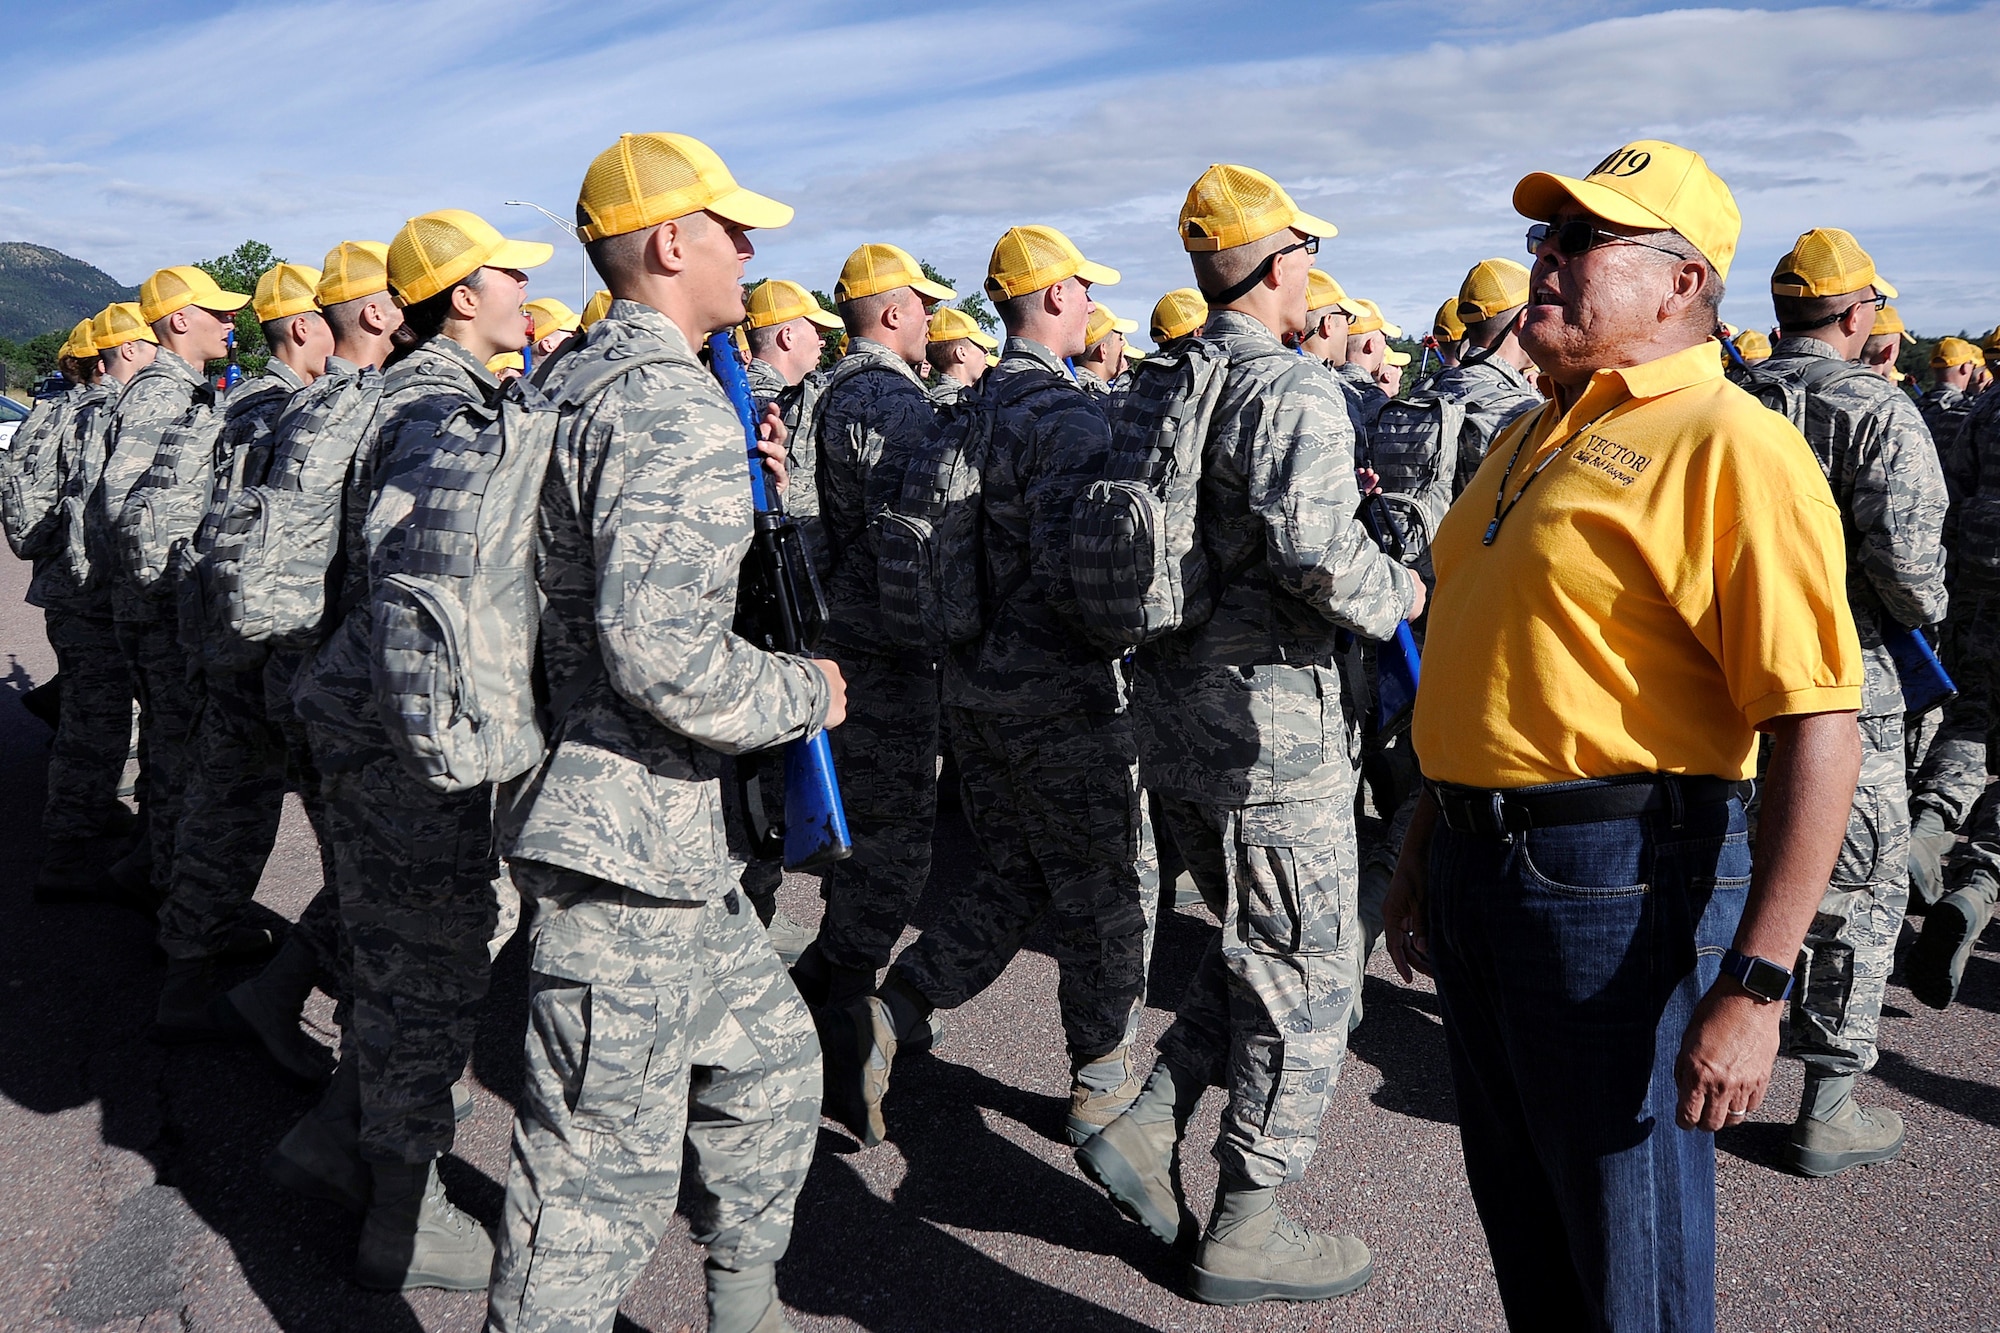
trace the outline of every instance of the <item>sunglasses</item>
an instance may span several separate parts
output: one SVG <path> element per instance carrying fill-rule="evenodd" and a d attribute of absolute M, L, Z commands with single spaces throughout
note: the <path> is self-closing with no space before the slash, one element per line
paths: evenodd
<path fill-rule="evenodd" d="M 1539 223 L 1530 227 L 1526 234 L 1526 247 L 1529 254 L 1537 258 L 1553 238 L 1558 253 L 1568 257 L 1576 257 L 1602 245 L 1622 244 L 1638 246 L 1679 259 L 1686 257 L 1666 248 L 1601 230 L 1588 219 L 1573 219 L 1559 224 Z"/>
<path fill-rule="evenodd" d="M 1785 325 L 1785 332 L 1804 332 L 1830 326 L 1843 320 L 1851 311 L 1862 306 L 1872 306 L 1875 311 L 1881 311 L 1889 304 L 1890 298 L 1887 294 L 1878 291 L 1870 298 L 1855 302 L 1835 313 L 1811 324 Z"/>
<path fill-rule="evenodd" d="M 1266 256 L 1256 269 L 1239 282 L 1219 292 L 1206 295 L 1211 304 L 1225 304 L 1239 298 L 1264 280 L 1278 260 L 1289 253 L 1302 250 L 1309 255 L 1317 255 L 1320 245 L 1320 237 L 1308 236 L 1300 240 L 1277 250 Z"/>

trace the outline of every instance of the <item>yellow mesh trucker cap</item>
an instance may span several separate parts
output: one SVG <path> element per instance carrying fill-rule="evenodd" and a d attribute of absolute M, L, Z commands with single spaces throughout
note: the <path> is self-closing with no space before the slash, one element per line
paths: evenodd
<path fill-rule="evenodd" d="M 891 244 L 869 243 L 858 247 L 845 262 L 835 288 L 834 300 L 843 302 L 907 287 L 914 289 L 920 296 L 933 301 L 955 300 L 957 294 L 952 289 L 926 278 L 919 264 L 907 251 Z"/>
<path fill-rule="evenodd" d="M 1364 317 L 1367 311 L 1348 296 L 1341 284 L 1324 270 L 1313 268 L 1308 273 L 1307 313 L 1337 306 L 1352 320 Z"/>
<path fill-rule="evenodd" d="M 88 360 L 95 357 L 97 350 L 95 343 L 93 318 L 86 318 L 74 325 L 69 335 L 58 351 L 58 357 L 75 360 Z"/>
<path fill-rule="evenodd" d="M 931 313 L 927 334 L 927 342 L 934 343 L 948 342 L 963 338 L 968 339 L 989 352 L 997 350 L 998 342 L 979 327 L 969 314 L 952 307 L 940 307 Z"/>
<path fill-rule="evenodd" d="M 1512 205 L 1525 217 L 1547 222 L 1571 202 L 1601 219 L 1623 226 L 1677 231 L 1707 259 L 1720 278 L 1726 281 L 1741 230 L 1741 214 L 1728 187 L 1696 152 L 1664 141 L 1640 139 L 1614 151 L 1581 179 L 1545 172 L 1530 173 L 1515 186 Z"/>
<path fill-rule="evenodd" d="M 843 328 L 840 318 L 824 309 L 810 291 L 797 282 L 773 278 L 760 283 L 750 294 L 746 302 L 749 327 L 754 328 L 772 327 L 799 318 L 805 318 L 821 328 L 836 330 Z"/>
<path fill-rule="evenodd" d="M 1847 230 L 1818 227 L 1801 235 L 1792 249 L 1775 266 L 1771 282 L 1772 294 L 1791 297 L 1820 297 L 1845 295 L 1871 286 L 1878 292 L 1894 299 L 1900 293 L 1877 273 L 1873 260 Z"/>
<path fill-rule="evenodd" d="M 1752 329 L 1745 329 L 1735 335 L 1733 342 L 1738 352 L 1746 362 L 1754 362 L 1768 359 L 1772 353 L 1772 345 L 1767 335 L 1760 331 Z"/>
<path fill-rule="evenodd" d="M 1208 303 L 1197 288 L 1189 287 L 1170 291 L 1161 297 L 1154 307 L 1150 319 L 1150 336 L 1157 345 L 1186 335 L 1203 326 L 1208 318 Z"/>
<path fill-rule="evenodd" d="M 344 241 L 328 252 L 323 262 L 316 296 L 321 308 L 389 291 L 388 244 L 374 241 Z"/>
<path fill-rule="evenodd" d="M 1392 348 L 1385 353 L 1385 364 L 1400 367 L 1409 365 L 1412 359 L 1409 353 Z"/>
<path fill-rule="evenodd" d="M 141 285 L 138 303 L 143 316 L 149 325 L 191 305 L 219 313 L 231 313 L 250 303 L 251 298 L 243 294 L 223 291 L 206 272 L 193 266 L 173 266 L 156 271 Z"/>
<path fill-rule="evenodd" d="M 1876 311 L 1871 329 L 1870 337 L 1898 334 L 1905 343 L 1912 344 L 1916 343 L 1916 338 L 1907 328 L 1895 307 L 1891 305 Z"/>
<path fill-rule="evenodd" d="M 580 316 L 580 325 L 585 331 L 605 316 L 613 302 L 613 298 L 607 289 L 600 289 L 590 298 Z"/>
<path fill-rule="evenodd" d="M 1091 285 L 1115 285 L 1119 280 L 1119 271 L 1087 260 L 1065 234 L 1050 226 L 1030 225 L 1010 228 L 997 242 L 991 254 L 984 288 L 994 299 L 1008 299 L 1044 289 L 1073 276 Z"/>
<path fill-rule="evenodd" d="M 1190 188 L 1179 215 L 1178 226 L 1184 249 L 1190 252 L 1212 252 L 1242 246 L 1291 227 L 1312 237 L 1334 237 L 1338 230 L 1332 223 L 1300 210 L 1286 191 L 1272 178 L 1254 169 L 1234 164 L 1212 164 Z"/>
<path fill-rule="evenodd" d="M 580 326 L 580 317 L 564 303 L 553 298 L 539 298 L 525 303 L 524 309 L 532 321 L 531 341 L 538 341 L 559 330 L 577 330 Z"/>
<path fill-rule="evenodd" d="M 1469 271 L 1460 288 L 1455 312 L 1462 322 L 1459 337 L 1463 337 L 1463 322 L 1477 322 L 1490 319 L 1502 312 L 1526 304 L 1528 300 L 1530 274 L 1527 267 L 1506 258 L 1492 258 L 1481 261 Z"/>
<path fill-rule="evenodd" d="M 593 159 L 585 174 L 576 207 L 579 241 L 587 242 L 632 232 L 704 210 L 747 228 L 776 228 L 790 223 L 795 212 L 790 206 L 740 187 L 718 155 L 704 143 L 687 135 L 668 133 L 627 133 Z"/>
<path fill-rule="evenodd" d="M 1466 335 L 1465 325 L 1458 315 L 1458 297 L 1452 297 L 1442 303 L 1435 317 L 1432 332 L 1434 336 L 1443 341 L 1450 342 L 1462 341 Z"/>
<path fill-rule="evenodd" d="M 106 351 L 131 341 L 140 340 L 157 343 L 157 338 L 137 303 L 123 302 L 110 304 L 92 320 L 93 343 L 99 352 Z"/>
<path fill-rule="evenodd" d="M 260 324 L 319 309 L 316 292 L 323 275 L 321 270 L 298 264 L 278 263 L 259 277 L 252 304 L 255 315 Z"/>
<path fill-rule="evenodd" d="M 1138 330 L 1137 321 L 1117 317 L 1107 306 L 1096 304 L 1091 311 L 1087 324 L 1085 338 L 1086 347 L 1094 346 L 1114 331 L 1128 335 Z"/>
<path fill-rule="evenodd" d="M 529 269 L 547 262 L 555 252 L 550 244 L 506 239 L 485 220 L 468 211 L 445 208 L 409 219 L 390 242 L 387 258 L 389 283 L 404 306 L 417 304 L 444 291 L 482 267 Z"/>
<path fill-rule="evenodd" d="M 1352 298 L 1352 304 L 1361 308 L 1362 313 L 1351 321 L 1348 330 L 1349 336 L 1358 336 L 1379 330 L 1388 338 L 1400 338 L 1403 334 L 1402 328 L 1386 320 L 1376 303 L 1362 298 Z"/>
<path fill-rule="evenodd" d="M 1969 364 L 1978 365 L 1984 360 L 1980 349 L 1969 341 L 1955 337 L 1947 337 L 1940 340 L 1934 348 L 1928 364 L 1935 370 Z"/>

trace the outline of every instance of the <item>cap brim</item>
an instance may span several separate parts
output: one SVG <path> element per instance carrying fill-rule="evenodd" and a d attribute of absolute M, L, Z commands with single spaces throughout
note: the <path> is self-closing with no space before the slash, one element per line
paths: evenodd
<path fill-rule="evenodd" d="M 839 317 L 821 308 L 816 307 L 803 312 L 803 317 L 818 327 L 829 329 L 840 329 L 844 327 L 843 323 Z"/>
<path fill-rule="evenodd" d="M 974 330 L 964 335 L 977 345 L 990 352 L 997 351 L 999 345 L 997 340 L 980 330 Z"/>
<path fill-rule="evenodd" d="M 229 292 L 219 292 L 214 294 L 200 297 L 190 303 L 212 311 L 227 313 L 233 313 L 251 304 L 252 296 Z"/>
<path fill-rule="evenodd" d="M 1395 349 L 1389 349 L 1385 359 L 1387 364 L 1400 367 L 1410 364 L 1411 358 L 1409 354 Z"/>
<path fill-rule="evenodd" d="M 1885 295 L 1893 299 L 1899 296 L 1899 291 L 1877 272 L 1872 285 L 1878 293 Z"/>
<path fill-rule="evenodd" d="M 1288 226 L 1307 235 L 1328 238 L 1338 236 L 1337 226 L 1319 217 L 1301 212 L 1296 212 Z"/>
<path fill-rule="evenodd" d="M 1113 319 L 1111 327 L 1114 331 L 1124 334 L 1130 334 L 1138 331 L 1139 326 L 1136 321 L 1124 318 Z"/>
<path fill-rule="evenodd" d="M 1121 280 L 1119 271 L 1088 260 L 1081 260 L 1074 276 L 1089 284 L 1107 286 L 1116 284 Z"/>
<path fill-rule="evenodd" d="M 1400 338 L 1404 336 L 1404 330 L 1399 326 L 1385 320 L 1382 324 L 1381 330 L 1388 338 Z"/>
<path fill-rule="evenodd" d="M 918 277 L 911 280 L 907 285 L 926 299 L 939 302 L 945 302 L 957 299 L 957 293 L 951 288 L 922 277 Z"/>
<path fill-rule="evenodd" d="M 990 352 L 986 358 L 986 363 L 989 369 L 997 366 L 1000 362 L 1000 357 Z"/>
<path fill-rule="evenodd" d="M 706 210 L 746 228 L 774 228 L 786 226 L 794 218 L 794 209 L 773 199 L 739 187 L 734 191 L 706 205 Z"/>
<path fill-rule="evenodd" d="M 532 269 L 546 263 L 553 257 L 554 247 L 547 243 L 503 239 L 501 243 L 485 261 L 482 267 L 522 270 Z"/>
<path fill-rule="evenodd" d="M 1550 173 L 1537 172 L 1523 178 L 1514 189 L 1513 205 L 1522 216 L 1538 221 L 1550 221 L 1567 203 L 1573 203 L 1594 216 L 1617 225 L 1653 230 L 1674 230 L 1669 222 L 1620 193 L 1592 182 Z"/>

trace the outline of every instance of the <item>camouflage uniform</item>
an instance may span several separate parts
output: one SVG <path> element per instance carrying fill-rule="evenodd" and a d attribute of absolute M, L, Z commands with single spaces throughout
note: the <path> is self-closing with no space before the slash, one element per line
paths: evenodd
<path fill-rule="evenodd" d="M 63 503 L 84 504 L 96 489 L 105 461 L 105 430 L 122 386 L 109 376 L 96 385 L 76 391 L 60 414 L 59 431 L 42 446 L 52 451 L 47 461 L 55 470 L 56 509 L 24 550 L 36 563 L 26 601 L 44 608 L 47 634 L 62 681 L 62 707 L 48 762 L 42 830 L 49 840 L 79 840 L 98 834 L 113 803 L 132 744 L 133 677 L 118 644 L 103 576 L 78 578 L 69 553 L 87 539 L 87 530 L 71 531 L 72 521 L 63 517 Z"/>
<path fill-rule="evenodd" d="M 200 958 L 221 954 L 254 894 L 278 831 L 287 773 L 284 735 L 269 718 L 264 699 L 264 663 L 243 670 L 210 667 L 204 671 L 203 709 L 196 739 L 196 755 L 176 843 L 178 851 L 169 894 L 160 911 L 160 945 L 171 959 Z M 305 387 L 302 377 L 274 357 L 263 374 L 240 385 L 225 399 L 212 469 L 212 500 L 193 542 L 199 555 L 208 553 L 224 506 L 243 486 L 259 484 L 270 461 L 274 426 L 293 395 Z"/>
<path fill-rule="evenodd" d="M 827 373 L 816 369 L 791 386 L 780 385 L 772 400 L 778 403 L 781 419 L 787 430 L 787 461 L 790 478 L 784 500 L 787 513 L 797 521 L 805 536 L 817 569 L 823 572 L 830 566 L 827 541 L 820 515 L 820 499 L 816 485 L 818 450 L 813 424 L 817 400 L 827 381 Z M 753 381 L 760 408 L 765 400 L 763 388 Z M 768 374 L 763 383 L 779 376 L 765 367 Z M 762 363 L 753 362 L 753 370 Z"/>
<path fill-rule="evenodd" d="M 1885 621 L 1922 627 L 1942 619 L 1946 604 L 1941 533 L 1946 507 L 1945 483 L 1922 420 L 1909 396 L 1878 376 L 1851 373 L 1812 391 L 1829 412 L 1808 414 L 1807 436 L 1831 485 L 1848 534 L 1848 593 L 1864 652 L 1861 770 L 1847 833 L 1827 891 L 1807 934 L 1800 983 L 1794 992 L 1787 1050 L 1818 1072 L 1835 1075 L 1863 1072 L 1873 1067 L 1883 994 L 1907 900 L 1910 830 L 1900 681 L 1882 638 Z M 1758 371 L 1768 377 L 1796 381 L 1816 359 L 1837 357 L 1831 346 L 1810 337 L 1784 337 Z"/>
<path fill-rule="evenodd" d="M 202 707 L 198 665 L 180 642 L 177 606 L 171 592 L 148 595 L 129 585 L 114 560 L 109 576 L 116 637 L 131 669 L 140 709 L 152 889 L 162 899 L 170 891 L 180 819 L 195 760 L 195 738 Z M 108 456 L 100 482 L 96 517 L 105 535 L 103 550 L 115 550 L 111 535 L 133 487 L 152 466 L 165 433 L 193 411 L 210 414 L 204 429 L 220 428 L 210 406 L 211 392 L 201 370 L 163 346 L 150 364 L 135 374 L 115 406 L 109 427 Z"/>
<path fill-rule="evenodd" d="M 1107 400 L 1112 394 L 1111 385 L 1091 370 L 1084 368 L 1077 368 L 1075 372 L 1075 384 L 1094 399 Z"/>
<path fill-rule="evenodd" d="M 294 684 L 293 698 L 320 774 L 351 971 L 352 1015 L 346 1043 L 359 1072 L 361 1154 L 371 1161 L 422 1164 L 444 1153 L 453 1143 L 452 1086 L 463 1070 L 475 1031 L 475 1009 L 488 987 L 492 946 L 516 910 L 511 882 L 500 872 L 494 851 L 491 786 L 443 795 L 416 780 L 390 750 L 376 715 L 369 665 L 369 569 L 377 546 L 407 511 L 413 493 L 409 478 L 429 464 L 440 422 L 465 403 L 491 400 L 499 381 L 457 343 L 440 335 L 421 344 L 384 375 L 374 431 L 361 439 L 346 481 L 342 589 L 331 635 Z"/>
<path fill-rule="evenodd" d="M 856 337 L 817 399 L 818 497 L 832 564 L 825 584 L 830 619 L 823 651 L 841 665 L 849 690 L 847 720 L 830 734 L 853 843 L 853 856 L 829 867 L 823 880 L 827 904 L 816 945 L 829 964 L 844 969 L 876 971 L 885 966 L 929 876 L 937 793 L 940 711 L 937 665 L 922 652 L 901 650 L 887 639 L 881 627 L 870 519 L 896 497 L 907 460 L 934 427 L 935 412 L 920 381 L 900 357 L 878 342 Z"/>
<path fill-rule="evenodd" d="M 782 1257 L 816 1138 L 821 1086 L 819 1050 L 810 1017 L 761 929 L 739 901 L 721 817 L 721 756 L 775 746 L 816 732 L 830 705 L 824 676 L 804 659 L 764 653 L 731 632 L 739 568 L 753 532 L 741 424 L 678 328 L 658 311 L 621 299 L 547 385 L 559 399 L 563 380 L 615 356 L 669 354 L 618 379 L 559 429 L 544 499 L 544 657 L 553 691 L 562 692 L 584 672 L 589 683 L 561 723 L 553 752 L 507 813 L 507 850 L 532 909 L 533 955 L 525 1070 L 488 1316 L 498 1333 L 609 1329 L 620 1299 L 644 1269 L 675 1211 L 684 1149 L 692 1148 L 698 1171 L 693 1230 L 714 1264 L 735 1271 Z"/>
<path fill-rule="evenodd" d="M 1137 754 L 1116 656 L 1091 643 L 1065 614 L 1069 516 L 1078 494 L 1102 472 L 1111 434 L 1099 402 L 1073 384 L 1061 360 L 1033 340 L 1011 336 L 983 398 L 995 415 L 981 482 L 986 629 L 947 655 L 944 687 L 950 743 L 959 767 L 963 807 L 981 853 L 970 891 L 956 893 L 890 972 L 942 1009 L 962 1004 L 997 979 L 1037 921 L 1049 917 L 1059 972 L 1058 999 L 1071 1060 L 1080 1067 L 1126 1046 L 1144 994 L 1158 874 L 1137 781 Z"/>
<path fill-rule="evenodd" d="M 778 400 L 790 385 L 783 375 L 767 362 L 759 358 L 753 358 L 748 365 L 746 373 L 756 404 L 760 411 L 768 404 Z"/>
<path fill-rule="evenodd" d="M 1231 1177 L 1261 1188 L 1300 1179 L 1315 1150 L 1321 1119 L 1344 1052 L 1356 954 L 1354 792 L 1357 727 L 1334 660 L 1339 631 L 1384 639 L 1411 608 L 1415 594 L 1407 574 L 1377 548 L 1358 522 L 1351 428 L 1339 383 L 1319 362 L 1291 354 L 1264 325 L 1227 309 L 1212 314 L 1205 332 L 1224 347 L 1232 363 L 1204 455 L 1199 535 L 1224 579 L 1212 619 L 1140 649 L 1133 664 L 1133 693 L 1144 783 L 1161 798 L 1169 826 L 1209 906 L 1221 922 L 1158 1049 L 1180 1087 L 1224 1086 L 1229 1094 L 1214 1155 Z"/>
<path fill-rule="evenodd" d="M 1920 412 L 1933 440 L 1941 451 L 1951 445 L 1969 414 L 1975 400 L 1968 398 L 1962 390 L 1948 385 L 1936 385 L 1921 396 L 1918 404 Z"/>
<path fill-rule="evenodd" d="M 1369 438 L 1375 419 L 1389 400 L 1388 396 L 1369 372 L 1350 360 L 1332 369 L 1344 399 L 1353 437 L 1353 459 L 1358 460 L 1365 455 Z"/>
<path fill-rule="evenodd" d="M 935 383 L 928 388 L 927 393 L 933 405 L 939 408 L 947 407 L 960 401 L 972 388 L 953 376 L 941 374 Z"/>

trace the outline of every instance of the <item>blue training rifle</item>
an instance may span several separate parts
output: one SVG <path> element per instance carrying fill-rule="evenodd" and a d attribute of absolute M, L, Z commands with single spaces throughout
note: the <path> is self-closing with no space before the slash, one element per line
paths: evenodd
<path fill-rule="evenodd" d="M 1378 732 L 1386 734 L 1413 710 L 1421 675 L 1421 658 L 1410 623 L 1406 620 L 1398 623 L 1389 639 L 1380 643 L 1377 655 L 1376 715 Z M 1377 492 L 1364 497 L 1360 517 L 1370 536 L 1385 552 L 1400 557 L 1400 553 L 1391 549 L 1388 538 L 1392 525 L 1383 523 L 1380 513 L 1385 501 Z"/>
<path fill-rule="evenodd" d="M 752 548 L 745 566 L 743 589 L 749 617 L 739 616 L 738 630 L 771 651 L 802 655 L 809 653 L 825 620 L 824 605 L 802 536 L 767 487 L 764 462 L 758 451 L 758 414 L 748 379 L 727 331 L 709 335 L 710 367 L 732 404 L 745 431 L 755 520 Z M 828 739 L 824 731 L 788 744 L 784 749 L 785 791 L 782 843 L 784 865 L 802 871 L 848 858 L 852 845 Z M 755 762 L 745 755 L 738 765 Z"/>

